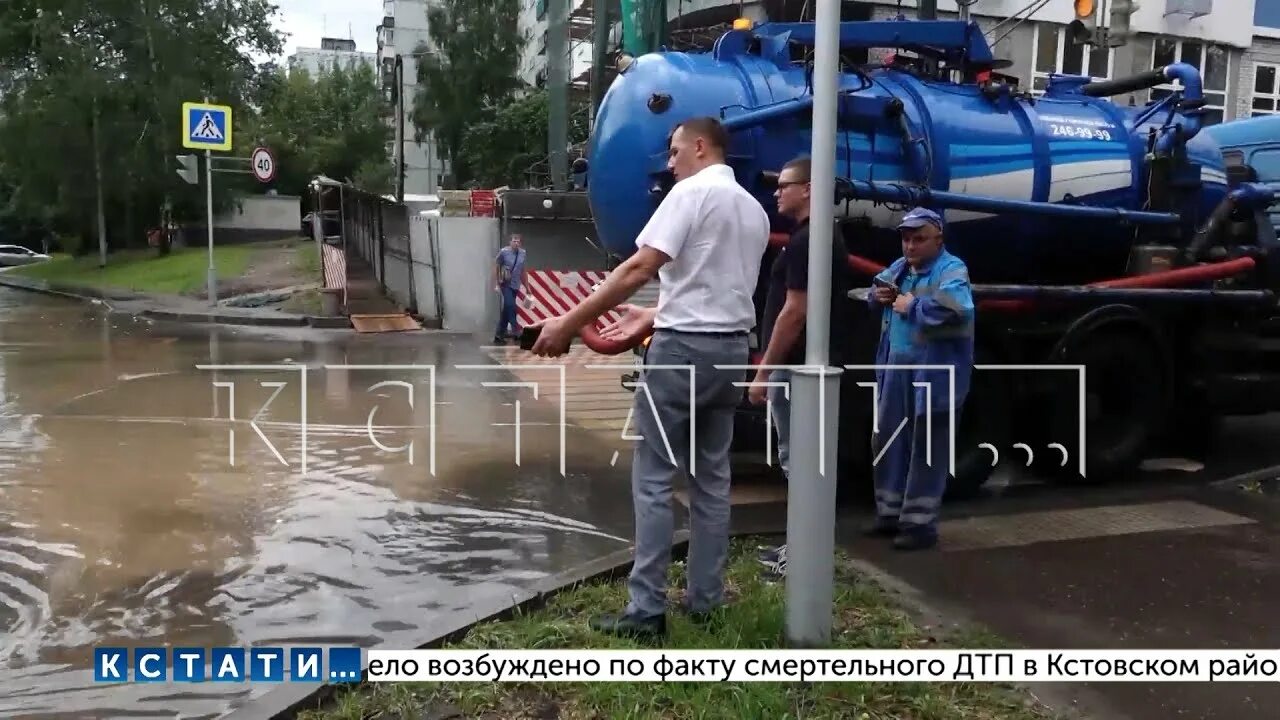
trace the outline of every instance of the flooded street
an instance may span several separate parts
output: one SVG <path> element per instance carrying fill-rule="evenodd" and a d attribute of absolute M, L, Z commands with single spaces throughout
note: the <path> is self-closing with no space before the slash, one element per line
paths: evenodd
<path fill-rule="evenodd" d="M 632 525 L 627 450 L 579 427 L 559 427 L 555 372 L 548 372 L 538 400 L 466 338 L 443 335 L 340 335 L 279 331 L 274 338 L 244 330 L 153 326 L 69 301 L 0 289 L 0 669 L 0 717 L 215 717 L 272 684 L 93 684 L 92 657 L 96 646 L 377 643 L 466 610 L 479 598 L 504 594 L 544 576 L 628 546 Z"/>

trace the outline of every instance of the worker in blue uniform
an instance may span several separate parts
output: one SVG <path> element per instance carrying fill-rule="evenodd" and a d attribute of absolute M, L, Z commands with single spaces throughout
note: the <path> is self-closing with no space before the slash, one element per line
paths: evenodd
<path fill-rule="evenodd" d="M 872 441 L 877 517 L 868 534 L 894 537 L 894 546 L 901 550 L 926 549 L 938 544 L 938 514 L 950 472 L 951 413 L 958 417 L 968 392 L 973 365 L 975 312 L 967 266 L 944 248 L 944 222 L 938 214 L 925 208 L 914 208 L 900 222 L 903 256 L 877 275 L 867 303 L 882 312 L 881 334 L 876 363 L 877 414 Z M 951 368 L 954 372 L 954 393 L 952 387 Z M 930 368 L 894 366 L 935 366 Z"/>

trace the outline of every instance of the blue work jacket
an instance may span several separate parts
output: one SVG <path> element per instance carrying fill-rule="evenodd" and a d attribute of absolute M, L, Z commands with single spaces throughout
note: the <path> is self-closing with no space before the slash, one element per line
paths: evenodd
<path fill-rule="evenodd" d="M 952 366 L 955 374 L 955 409 L 959 409 L 969 393 L 974 356 L 975 309 L 967 268 L 963 261 L 944 249 L 939 256 L 927 266 L 913 272 L 904 258 L 900 258 L 879 274 L 879 278 L 892 282 L 915 297 L 906 315 L 899 314 L 890 306 L 879 306 L 872 293 L 868 295 L 868 305 L 882 311 L 876 375 L 878 386 L 885 387 L 886 364 Z M 949 373 L 945 367 L 911 370 L 911 382 L 930 382 L 929 389 L 915 387 L 915 414 L 924 412 L 927 397 L 931 412 L 943 412 L 952 410 Z"/>

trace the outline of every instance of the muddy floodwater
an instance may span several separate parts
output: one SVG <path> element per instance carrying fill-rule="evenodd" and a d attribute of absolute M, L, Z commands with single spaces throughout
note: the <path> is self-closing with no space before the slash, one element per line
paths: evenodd
<path fill-rule="evenodd" d="M 518 387 L 484 386 L 512 379 L 470 339 L 445 335 L 345 335 L 280 331 L 273 336 L 248 331 L 151 325 L 78 303 L 0 289 L 0 670 L 0 717 L 215 717 L 272 686 L 224 683 L 95 685 L 92 675 L 93 647 L 354 643 L 366 646 L 408 636 L 488 596 L 503 595 L 552 573 L 628 546 L 632 524 L 626 461 L 610 467 L 612 448 L 572 426 L 565 431 L 565 474 L 561 474 L 559 413 Z M 436 366 L 434 404 L 429 370 L 386 366 Z M 518 445 L 514 410 L 522 396 Z"/>

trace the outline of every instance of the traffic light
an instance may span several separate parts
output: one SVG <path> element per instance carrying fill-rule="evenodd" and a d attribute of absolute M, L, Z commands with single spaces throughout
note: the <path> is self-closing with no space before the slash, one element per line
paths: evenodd
<path fill-rule="evenodd" d="M 1110 0 L 1110 15 L 1109 30 L 1107 38 L 1107 45 L 1111 47 L 1118 47 L 1127 43 L 1134 33 L 1131 29 L 1132 14 L 1141 6 L 1131 0 Z"/>
<path fill-rule="evenodd" d="M 177 155 L 179 166 L 176 173 L 188 183 L 193 185 L 199 183 L 199 169 L 197 155 Z"/>
<path fill-rule="evenodd" d="M 1071 22 L 1068 28 L 1068 34 L 1071 43 L 1075 45 L 1096 44 L 1098 21 L 1098 0 L 1074 0 L 1075 19 Z"/>

